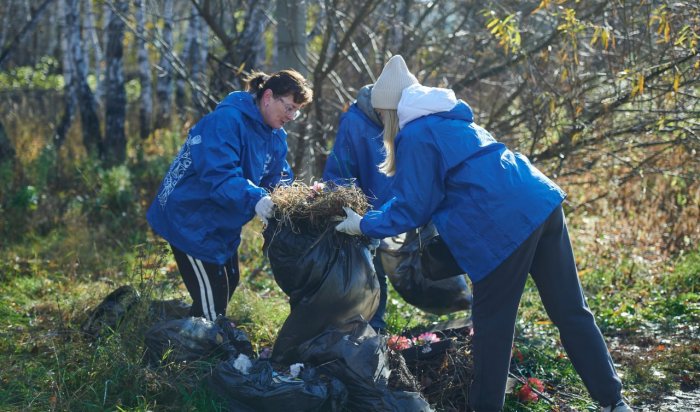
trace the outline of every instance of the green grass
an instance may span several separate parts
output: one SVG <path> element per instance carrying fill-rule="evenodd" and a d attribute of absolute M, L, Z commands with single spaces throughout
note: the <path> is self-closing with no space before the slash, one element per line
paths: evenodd
<path fill-rule="evenodd" d="M 148 324 L 146 307 L 150 299 L 186 298 L 186 293 L 160 241 L 134 246 L 130 255 L 104 261 L 108 267 L 95 267 L 95 271 L 59 270 L 63 264 L 73 264 L 84 251 L 70 253 L 62 248 L 76 248 L 79 242 L 55 242 L 50 235 L 41 250 L 37 238 L 33 248 L 23 244 L 3 251 L 3 277 L 0 286 L 0 325 L 3 331 L 0 340 L 0 361 L 5 366 L 0 373 L 0 410 L 219 410 L 217 398 L 197 380 L 205 375 L 211 364 L 171 365 L 162 370 L 147 369 L 143 362 L 143 337 Z M 607 339 L 621 344 L 611 351 L 623 374 L 627 397 L 644 402 L 652 400 L 649 395 L 677 389 L 683 381 L 698 384 L 700 365 L 700 344 L 696 336 L 700 317 L 697 275 L 700 271 L 700 253 L 694 251 L 665 268 L 666 274 L 637 268 L 632 275 L 626 263 L 603 270 L 585 271 L 582 280 L 589 303 Z M 516 375 L 541 379 L 545 384 L 549 401 L 521 404 L 514 395 L 507 395 L 506 411 L 546 411 L 556 404 L 565 404 L 577 410 L 596 410 L 559 344 L 556 329 L 548 322 L 533 283 L 529 281 L 522 301 L 515 345 L 521 356 L 514 357 L 513 370 Z M 229 315 L 250 337 L 256 350 L 273 344 L 277 331 L 289 313 L 286 296 L 276 287 L 268 264 L 259 251 L 262 244 L 259 228 L 254 224 L 246 229 L 241 254 L 242 281 L 230 305 Z M 84 339 L 78 329 L 90 309 L 116 286 L 128 283 L 138 287 L 143 300 L 115 332 L 96 342 Z M 427 315 L 404 303 L 392 289 L 387 316 L 390 332 L 394 333 L 462 315 L 441 316 Z M 642 357 L 623 349 L 626 341 L 639 346 L 641 342 L 648 353 Z M 681 330 L 681 345 L 662 339 L 670 332 Z M 114 278 L 94 276 L 93 272 L 116 274 Z"/>

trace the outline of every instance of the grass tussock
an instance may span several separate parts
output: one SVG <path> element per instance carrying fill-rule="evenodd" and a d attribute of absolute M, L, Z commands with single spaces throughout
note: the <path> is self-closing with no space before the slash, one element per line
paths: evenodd
<path fill-rule="evenodd" d="M 346 216 L 343 207 L 349 207 L 362 215 L 370 208 L 367 198 L 361 190 L 354 186 L 343 186 L 330 183 L 316 183 L 310 186 L 300 182 L 295 182 L 289 186 L 279 186 L 272 192 L 271 197 L 276 207 L 275 217 L 285 224 L 294 225 L 306 223 L 315 229 L 325 228 L 331 222 L 335 222 Z"/>

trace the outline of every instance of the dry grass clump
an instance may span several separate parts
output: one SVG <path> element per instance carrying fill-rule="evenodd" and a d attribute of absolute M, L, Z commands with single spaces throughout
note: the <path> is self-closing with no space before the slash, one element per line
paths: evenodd
<path fill-rule="evenodd" d="M 344 206 L 348 206 L 362 215 L 369 209 L 369 203 L 365 195 L 358 187 L 350 185 L 346 186 L 336 185 L 331 182 L 323 183 L 316 183 L 310 186 L 298 181 L 288 186 L 278 186 L 271 194 L 272 200 L 276 207 L 275 212 L 275 218 L 279 219 L 283 224 L 298 225 L 309 225 L 313 228 L 320 229 L 327 227 L 330 223 L 334 223 L 345 217 Z"/>

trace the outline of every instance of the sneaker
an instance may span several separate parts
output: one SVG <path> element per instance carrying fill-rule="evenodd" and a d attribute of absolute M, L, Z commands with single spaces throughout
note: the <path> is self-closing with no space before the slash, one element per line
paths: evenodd
<path fill-rule="evenodd" d="M 619 401 L 613 405 L 604 407 L 601 412 L 634 412 L 632 408 L 626 404 L 624 400 Z"/>

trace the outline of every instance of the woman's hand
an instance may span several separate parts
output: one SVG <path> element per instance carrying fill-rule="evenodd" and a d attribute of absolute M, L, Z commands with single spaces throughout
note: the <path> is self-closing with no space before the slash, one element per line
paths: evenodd
<path fill-rule="evenodd" d="M 272 215 L 274 204 L 272 201 L 270 196 L 265 196 L 256 203 L 255 207 L 255 211 L 258 216 L 265 226 L 267 226 L 268 220 Z"/>
<path fill-rule="evenodd" d="M 348 207 L 343 207 L 344 210 L 347 216 L 344 220 L 335 227 L 336 230 L 350 235 L 362 235 L 360 228 L 360 224 L 362 217 L 358 214 L 352 209 Z"/>

